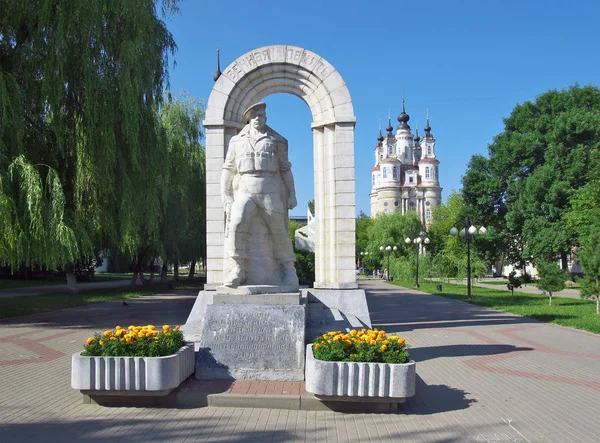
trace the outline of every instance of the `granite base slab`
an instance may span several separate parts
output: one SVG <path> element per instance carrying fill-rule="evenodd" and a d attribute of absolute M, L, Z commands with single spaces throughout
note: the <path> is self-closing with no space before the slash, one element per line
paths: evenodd
<path fill-rule="evenodd" d="M 195 373 L 196 379 L 235 379 L 295 381 L 304 379 L 304 351 L 306 312 L 304 306 L 298 305 L 213 304 L 207 306 L 197 357 Z"/>

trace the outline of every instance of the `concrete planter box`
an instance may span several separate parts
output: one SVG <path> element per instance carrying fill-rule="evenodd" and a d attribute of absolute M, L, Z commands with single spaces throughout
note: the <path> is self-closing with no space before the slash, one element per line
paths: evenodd
<path fill-rule="evenodd" d="M 306 359 L 306 390 L 322 400 L 402 403 L 404 399 L 413 396 L 415 392 L 416 364 L 413 360 L 405 364 L 343 362 L 328 362 L 315 359 L 312 350 L 312 344 L 307 346 Z"/>
<path fill-rule="evenodd" d="M 89 395 L 119 395 L 123 396 L 140 395 L 167 395 L 194 372 L 195 360 L 194 344 L 188 344 L 172 355 L 161 357 L 92 357 L 82 356 L 78 353 L 72 355 L 72 363 L 71 386 Z"/>

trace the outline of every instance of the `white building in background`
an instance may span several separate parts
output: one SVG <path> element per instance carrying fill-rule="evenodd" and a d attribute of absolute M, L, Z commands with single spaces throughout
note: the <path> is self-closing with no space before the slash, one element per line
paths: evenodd
<path fill-rule="evenodd" d="M 299 229 L 295 231 L 295 247 L 298 249 L 310 251 L 315 253 L 316 231 L 316 227 L 315 218 L 309 208 L 307 208 L 307 220 L 306 225 Z"/>
<path fill-rule="evenodd" d="M 375 158 L 375 165 L 371 171 L 372 177 L 372 187 L 370 195 L 370 212 L 372 218 L 380 213 L 391 213 L 398 210 L 403 214 L 411 210 L 416 211 L 425 226 L 431 222 L 433 209 L 442 202 L 442 189 L 439 183 L 439 161 L 436 157 L 435 150 L 435 139 L 431 133 L 428 116 L 427 116 L 423 139 L 418 136 L 418 126 L 414 136 L 408 123 L 410 117 L 405 111 L 404 99 L 402 105 L 402 111 L 398 117 L 399 124 L 395 136 L 389 118 L 385 138 L 380 131 L 377 144 L 374 150 Z"/>

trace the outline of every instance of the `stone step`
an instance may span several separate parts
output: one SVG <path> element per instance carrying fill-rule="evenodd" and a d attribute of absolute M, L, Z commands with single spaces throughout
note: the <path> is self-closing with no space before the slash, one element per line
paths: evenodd
<path fill-rule="evenodd" d="M 294 410 L 352 412 L 397 412 L 399 404 L 364 402 L 321 401 L 306 391 L 304 381 L 289 382 L 277 381 L 249 380 L 196 380 L 191 378 L 185 381 L 176 392 L 173 401 L 176 407 L 189 408 L 210 406 L 215 407 L 235 407 Z"/>

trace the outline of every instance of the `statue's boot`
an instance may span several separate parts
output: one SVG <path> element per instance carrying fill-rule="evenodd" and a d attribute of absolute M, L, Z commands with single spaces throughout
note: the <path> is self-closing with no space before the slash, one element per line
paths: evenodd
<path fill-rule="evenodd" d="M 299 281 L 294 267 L 292 263 L 291 265 L 287 266 L 284 267 L 284 272 L 283 285 L 287 286 L 291 286 L 298 287 L 299 285 Z"/>
<path fill-rule="evenodd" d="M 245 277 L 245 273 L 242 269 L 240 265 L 236 263 L 231 270 L 224 282 L 223 285 L 232 288 L 237 288 L 241 284 Z"/>

